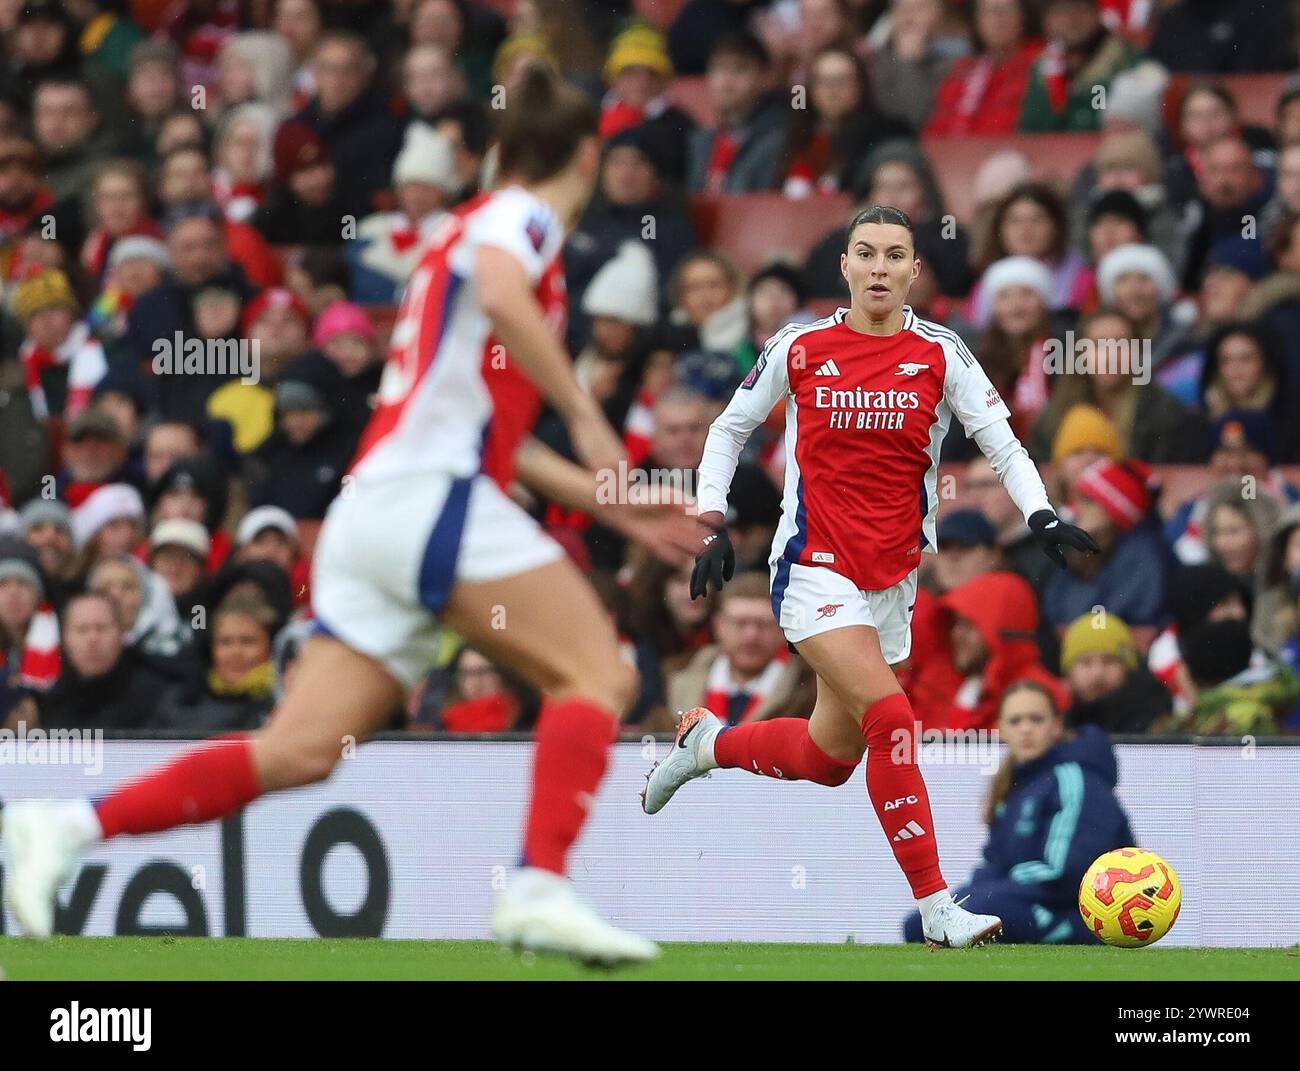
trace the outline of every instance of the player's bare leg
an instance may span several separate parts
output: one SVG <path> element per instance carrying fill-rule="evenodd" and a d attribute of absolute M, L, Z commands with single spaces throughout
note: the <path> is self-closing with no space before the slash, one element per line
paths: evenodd
<path fill-rule="evenodd" d="M 456 584 L 442 619 L 488 657 L 519 672 L 549 696 L 537 728 L 532 794 L 525 827 L 522 867 L 498 902 L 493 925 L 497 939 L 514 947 L 565 952 L 584 959 L 608 963 L 649 960 L 659 953 L 653 943 L 608 925 L 576 897 L 565 877 L 568 853 L 582 828 L 605 771 L 609 747 L 617 734 L 618 719 L 634 697 L 635 673 L 621 659 L 613 626 L 592 588 L 567 559 L 504 580 Z"/>
<path fill-rule="evenodd" d="M 997 917 L 970 914 L 953 902 L 941 873 L 933 819 L 924 780 L 917 760 L 918 726 L 909 702 L 881 650 L 876 629 L 859 625 L 828 631 L 797 644 L 800 654 L 840 700 L 839 717 L 823 719 L 812 735 L 833 756 L 861 755 L 860 744 L 865 744 L 867 756 L 866 780 L 869 796 L 897 860 L 917 899 L 927 941 L 934 946 L 964 947 L 988 941 L 1002 929 Z"/>
<path fill-rule="evenodd" d="M 328 778 L 349 742 L 361 742 L 382 726 L 402 695 L 402 687 L 380 664 L 332 638 L 316 636 L 306 644 L 291 686 L 265 726 L 253 733 L 219 737 L 186 750 L 174 760 L 119 787 L 94 805 L 87 801 L 26 801 L 8 806 L 4 813 L 4 839 L 9 868 L 5 897 L 26 934 L 43 938 L 53 933 L 56 889 L 73 871 L 82 852 L 96 841 L 123 834 L 143 834 L 219 819 L 266 793 L 310 784 Z"/>

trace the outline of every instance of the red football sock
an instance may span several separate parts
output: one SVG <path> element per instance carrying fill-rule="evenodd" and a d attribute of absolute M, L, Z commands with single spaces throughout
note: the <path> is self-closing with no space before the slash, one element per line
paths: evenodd
<path fill-rule="evenodd" d="M 941 873 L 928 794 L 916 757 L 916 725 L 909 699 L 901 692 L 888 696 L 872 705 L 863 717 L 863 730 L 868 746 L 866 780 L 869 795 L 898 862 L 905 874 L 917 899 L 947 888 Z"/>
<path fill-rule="evenodd" d="M 720 768 L 739 768 L 770 777 L 794 780 L 807 780 L 830 786 L 842 785 L 852 774 L 859 762 L 839 760 L 822 751 L 810 736 L 808 719 L 790 717 L 765 720 L 727 728 L 714 739 L 714 754 Z"/>
<path fill-rule="evenodd" d="M 220 818 L 243 807 L 261 794 L 253 759 L 251 740 L 243 733 L 214 738 L 188 750 L 174 760 L 118 788 L 94 804 L 105 839 L 122 834 L 143 834 L 163 831 L 184 824 L 197 824 Z"/>
<path fill-rule="evenodd" d="M 617 720 L 609 710 L 588 700 L 578 698 L 544 703 L 537 729 L 533 779 L 533 793 L 526 822 L 523 864 L 565 874 L 568 850 L 579 835 L 606 768 L 609 747 L 617 733 Z"/>

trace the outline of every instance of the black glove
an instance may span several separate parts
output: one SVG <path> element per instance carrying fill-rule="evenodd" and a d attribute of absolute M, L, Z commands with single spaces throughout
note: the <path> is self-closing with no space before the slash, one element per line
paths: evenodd
<path fill-rule="evenodd" d="M 707 595 L 710 578 L 716 591 L 722 590 L 724 582 L 732 579 L 735 569 L 735 552 L 725 528 L 719 528 L 711 535 L 705 538 L 704 547 L 696 556 L 690 583 L 690 595 L 693 600 Z"/>
<path fill-rule="evenodd" d="M 1063 568 L 1067 567 L 1063 547 L 1069 547 L 1089 553 L 1100 553 L 1100 547 L 1084 529 L 1060 520 L 1052 510 L 1044 509 L 1036 512 L 1028 518 L 1029 526 L 1042 547 L 1046 555 Z"/>

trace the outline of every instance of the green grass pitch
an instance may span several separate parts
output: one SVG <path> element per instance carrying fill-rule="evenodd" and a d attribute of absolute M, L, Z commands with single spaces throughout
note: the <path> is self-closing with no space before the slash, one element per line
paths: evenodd
<path fill-rule="evenodd" d="M 281 940 L 218 938 L 58 937 L 43 943 L 14 938 L 0 939 L 0 971 L 10 980 L 548 980 L 597 979 L 670 980 L 1300 980 L 1300 947 L 1269 949 L 1225 949 L 1068 947 L 996 945 L 972 950 L 931 950 L 916 946 L 753 944 L 668 944 L 656 964 L 610 972 L 590 970 L 556 957 L 512 954 L 486 942 L 338 939 Z"/>

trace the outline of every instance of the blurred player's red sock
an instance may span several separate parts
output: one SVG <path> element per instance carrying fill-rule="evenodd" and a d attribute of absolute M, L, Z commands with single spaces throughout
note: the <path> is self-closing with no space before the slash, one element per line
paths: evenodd
<path fill-rule="evenodd" d="M 617 733 L 617 719 L 610 711 L 591 701 L 577 698 L 544 703 L 537 729 L 533 779 L 533 793 L 526 824 L 523 864 L 565 874 L 568 850 L 579 835 L 606 767 L 609 747 Z"/>
<path fill-rule="evenodd" d="M 866 777 L 868 793 L 897 860 L 905 874 L 917 899 L 943 890 L 947 887 L 941 873 L 928 793 L 915 755 L 916 729 L 914 714 L 906 695 L 900 692 L 881 699 L 867 710 L 862 723 L 868 747 Z"/>
<path fill-rule="evenodd" d="M 739 768 L 775 778 L 806 780 L 830 786 L 842 785 L 851 775 L 859 762 L 839 760 L 825 753 L 810 737 L 808 719 L 791 717 L 765 720 L 731 727 L 719 733 L 714 742 L 714 756 L 720 768 Z"/>
<path fill-rule="evenodd" d="M 94 804 L 105 839 L 122 834 L 142 834 L 163 831 L 183 824 L 200 823 L 223 817 L 257 798 L 261 793 L 253 760 L 251 741 L 246 734 L 232 734 L 213 739 L 185 752 L 175 760 L 120 787 Z"/>

